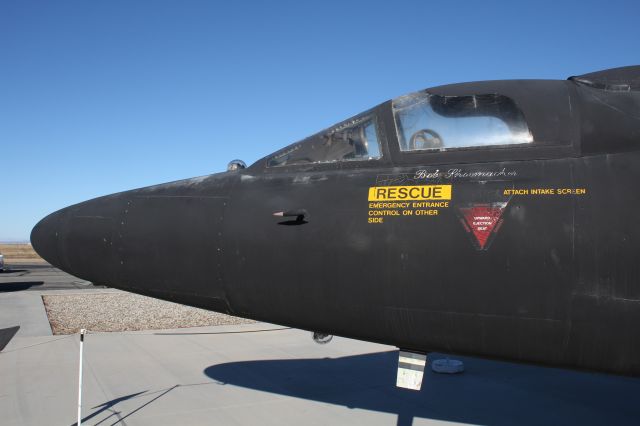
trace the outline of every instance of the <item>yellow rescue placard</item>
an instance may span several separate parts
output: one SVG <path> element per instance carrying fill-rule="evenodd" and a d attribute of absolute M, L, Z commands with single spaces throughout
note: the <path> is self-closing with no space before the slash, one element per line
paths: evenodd
<path fill-rule="evenodd" d="M 396 200 L 451 200 L 452 185 L 421 185 L 419 186 L 396 186 L 374 187 L 369 187 L 368 201 Z"/>

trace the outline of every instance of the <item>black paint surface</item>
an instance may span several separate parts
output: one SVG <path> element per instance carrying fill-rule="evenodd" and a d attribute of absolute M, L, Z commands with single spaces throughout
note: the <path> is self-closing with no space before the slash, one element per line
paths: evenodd
<path fill-rule="evenodd" d="M 565 81 L 500 81 L 458 84 L 430 89 L 431 93 L 447 96 L 499 93 L 509 97 L 521 108 L 534 138 L 534 144 L 486 149 L 463 149 L 441 152 L 399 152 L 390 101 L 372 109 L 381 125 L 381 160 L 292 165 L 267 169 L 268 156 L 246 169 L 128 191 L 74 205 L 45 217 L 33 230 L 32 243 L 39 254 L 59 268 L 87 280 L 167 300 L 299 328 L 394 345 L 406 349 L 425 352 L 438 351 L 635 375 L 640 373 L 640 232 L 637 222 L 640 196 L 635 184 L 640 181 L 640 93 L 636 89 L 640 67 L 612 70 Z M 451 205 L 432 217 L 400 217 L 377 224 L 368 224 L 368 188 L 383 185 L 418 185 L 452 184 Z M 461 220 L 461 211 L 490 203 L 501 206 L 500 221 L 486 245 L 474 243 L 474 235 Z M 505 195 L 505 189 L 585 189 L 585 194 L 551 195 Z M 306 211 L 303 220 L 272 216 L 285 211 Z M 629 90 L 620 90 L 620 80 L 629 80 Z"/>

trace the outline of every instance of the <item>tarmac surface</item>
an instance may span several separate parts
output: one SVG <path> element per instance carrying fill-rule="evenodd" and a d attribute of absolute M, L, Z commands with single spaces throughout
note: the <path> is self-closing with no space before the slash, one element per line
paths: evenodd
<path fill-rule="evenodd" d="M 98 333 L 86 335 L 84 349 L 83 425 L 352 425 L 411 425 L 440 424 L 532 425 L 565 424 L 596 425 L 605 424 L 628 425 L 640 423 L 640 379 L 467 358 L 461 358 L 467 371 L 459 375 L 439 375 L 427 369 L 422 391 L 414 392 L 394 387 L 398 352 L 392 347 L 336 337 L 327 345 L 314 344 L 308 332 L 262 323 L 154 331 Z M 50 267 L 20 266 L 21 272 L 0 273 L 0 329 L 20 325 L 20 330 L 0 354 L 0 424 L 5 425 L 72 425 L 76 423 L 79 335 L 52 336 L 41 299 L 42 294 L 106 291 Z M 445 357 L 440 354 L 430 354 L 429 359 Z"/>
<path fill-rule="evenodd" d="M 82 289 L 95 288 L 104 288 L 104 286 L 95 286 L 90 282 L 77 278 L 47 264 L 14 264 L 7 267 L 4 272 L 0 273 L 0 293 L 29 290 L 35 291 L 54 290 Z"/>
<path fill-rule="evenodd" d="M 99 288 L 94 286 L 89 282 L 70 275 L 47 264 L 6 264 L 4 272 L 0 273 L 0 329 L 11 326 L 20 325 L 17 336 L 46 336 L 52 334 L 42 300 L 42 294 L 52 290 L 85 290 Z"/>

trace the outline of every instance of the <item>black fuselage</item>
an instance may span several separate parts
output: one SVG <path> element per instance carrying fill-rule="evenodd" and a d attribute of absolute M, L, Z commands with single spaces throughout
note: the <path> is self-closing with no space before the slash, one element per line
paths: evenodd
<path fill-rule="evenodd" d="M 427 91 L 445 97 L 501 92 L 520 105 L 534 141 L 530 144 L 483 148 L 401 150 L 393 102 L 386 102 L 367 113 L 376 117 L 380 157 L 369 161 L 312 161 L 284 163 L 282 153 L 266 157 L 249 168 L 109 195 L 63 209 L 42 220 L 31 233 L 35 250 L 52 264 L 79 277 L 121 289 L 194 306 L 288 326 L 388 344 L 419 352 L 437 351 L 630 374 L 640 374 L 640 230 L 635 219 L 640 208 L 640 130 L 639 91 L 611 91 L 570 81 L 511 81 L 452 85 Z M 413 148 L 433 136 L 423 133 L 412 139 Z"/>

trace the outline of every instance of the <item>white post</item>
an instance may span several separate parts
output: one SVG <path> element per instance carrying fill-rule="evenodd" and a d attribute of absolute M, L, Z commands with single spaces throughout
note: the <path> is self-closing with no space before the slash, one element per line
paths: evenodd
<path fill-rule="evenodd" d="M 84 337 L 86 330 L 81 328 L 80 333 L 80 343 L 79 366 L 79 372 L 78 391 L 78 395 L 77 418 L 77 425 L 81 426 L 82 416 L 81 418 L 82 406 L 82 389 L 83 367 L 83 349 Z"/>

